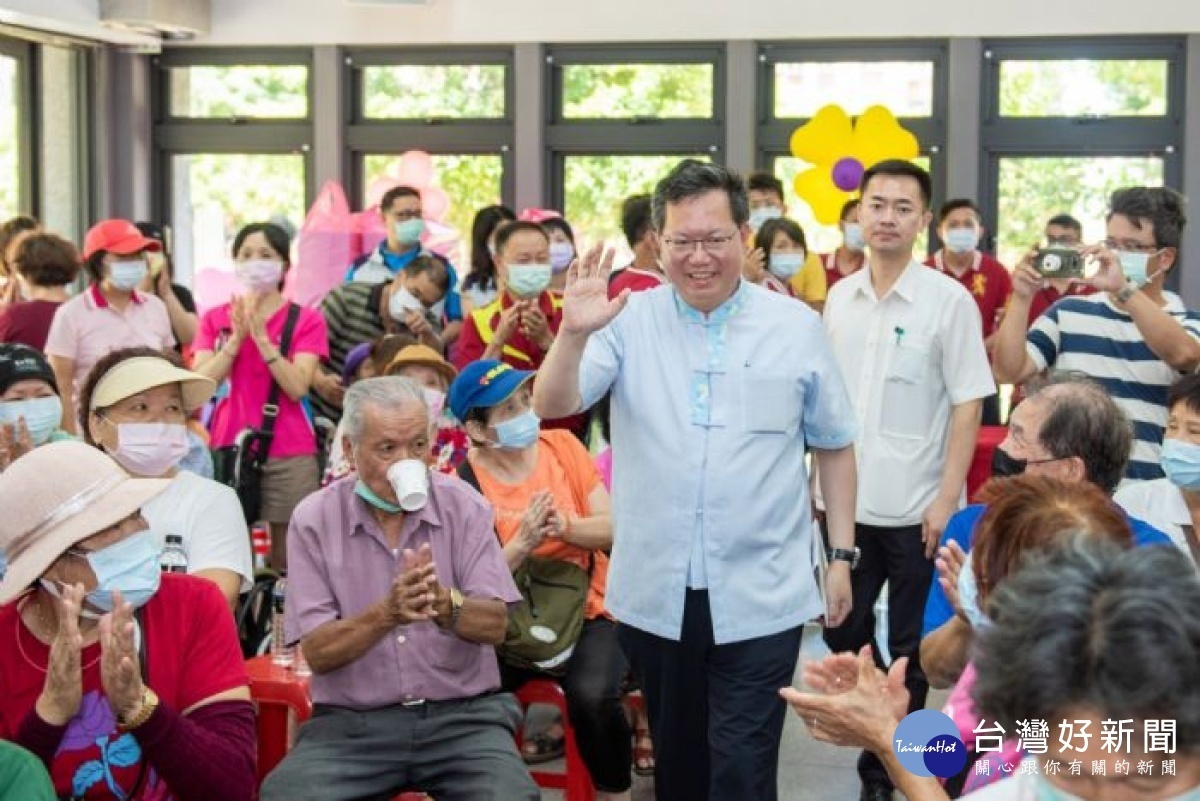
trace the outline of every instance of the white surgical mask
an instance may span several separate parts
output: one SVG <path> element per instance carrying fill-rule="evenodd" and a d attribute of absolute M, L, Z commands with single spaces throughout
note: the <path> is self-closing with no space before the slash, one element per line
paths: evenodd
<path fill-rule="evenodd" d="M 389 302 L 389 315 L 397 322 L 404 322 L 408 312 L 413 311 L 424 313 L 425 308 L 422 302 L 417 298 L 404 286 L 392 292 Z"/>
<path fill-rule="evenodd" d="M 148 273 L 148 266 L 144 259 L 139 258 L 135 260 L 114 261 L 110 264 L 109 271 L 110 280 L 113 286 L 119 290 L 128 292 L 134 290 Z"/>
<path fill-rule="evenodd" d="M 849 251 L 860 252 L 864 250 L 866 246 L 865 236 L 861 224 L 857 223 L 845 223 L 843 233 L 844 245 Z"/>
<path fill-rule="evenodd" d="M 282 276 L 283 270 L 282 262 L 275 260 L 248 260 L 235 263 L 235 276 L 243 287 L 252 292 L 266 292 L 277 288 Z"/>
<path fill-rule="evenodd" d="M 947 249 L 954 253 L 962 254 L 972 251 L 978 246 L 978 232 L 973 228 L 954 228 L 947 231 L 944 240 Z"/>
<path fill-rule="evenodd" d="M 45 444 L 53 433 L 60 425 L 62 417 L 62 407 L 60 398 L 56 395 L 34 399 L 0 402 L 0 424 L 11 424 L 15 428 L 23 418 L 33 446 Z"/>
<path fill-rule="evenodd" d="M 763 224 L 769 220 L 777 219 L 783 216 L 783 212 L 782 208 L 774 206 L 767 206 L 757 208 L 752 210 L 749 219 L 749 224 L 752 230 L 756 232 L 761 228 Z"/>
<path fill-rule="evenodd" d="M 804 263 L 806 255 L 802 252 L 796 253 L 772 253 L 769 259 L 768 267 L 771 273 L 782 280 L 789 280 L 800 270 Z"/>

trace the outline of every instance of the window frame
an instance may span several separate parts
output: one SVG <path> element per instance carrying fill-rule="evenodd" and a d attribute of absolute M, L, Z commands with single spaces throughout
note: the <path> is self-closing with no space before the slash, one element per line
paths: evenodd
<path fill-rule="evenodd" d="M 515 194 L 514 127 L 516 97 L 514 51 L 512 47 L 433 48 L 355 47 L 344 50 L 343 83 L 347 124 L 345 128 L 346 186 L 351 207 L 359 208 L 368 182 L 365 173 L 366 156 L 391 153 L 400 154 L 416 148 L 432 155 L 499 156 L 502 164 L 501 201 L 510 205 Z M 365 67 L 418 65 L 422 66 L 495 65 L 505 66 L 505 97 L 503 118 L 369 118 L 365 116 Z M 459 233 L 469 239 L 468 231 Z"/>
<path fill-rule="evenodd" d="M 29 41 L 0 35 L 0 55 L 15 60 L 17 67 L 16 91 L 14 97 L 18 114 L 17 137 L 18 180 L 16 213 L 37 215 L 40 209 L 40 191 L 41 159 L 38 144 L 40 140 L 41 118 L 40 102 L 36 88 L 39 84 L 37 45 Z"/>
<path fill-rule="evenodd" d="M 1176 36 L 1156 37 L 1112 37 L 1082 40 L 1078 38 L 1012 39 L 985 39 L 982 48 L 983 57 L 979 167 L 980 193 L 978 201 L 986 219 L 999 224 L 999 182 L 1000 160 L 1007 158 L 1045 158 L 1160 157 L 1163 161 L 1163 186 L 1182 187 L 1185 143 L 1184 127 L 1187 58 L 1187 38 Z M 1000 115 L 1000 69 L 1005 60 L 1053 61 L 1078 60 L 1167 60 L 1166 112 L 1161 116 L 1086 116 L 1007 117 Z M 1168 287 L 1177 287 L 1179 271 L 1169 273 Z"/>
<path fill-rule="evenodd" d="M 545 198 L 550 208 L 564 209 L 566 196 L 566 159 L 575 156 L 670 156 L 683 153 L 706 154 L 715 162 L 723 162 L 727 147 L 726 112 L 728 69 L 727 42 L 708 43 L 615 45 L 605 44 L 550 45 L 545 48 L 543 69 L 545 160 Z M 706 118 L 565 118 L 563 67 L 580 65 L 619 65 L 623 64 L 649 64 L 664 65 L 711 64 L 713 68 L 712 116 Z"/>

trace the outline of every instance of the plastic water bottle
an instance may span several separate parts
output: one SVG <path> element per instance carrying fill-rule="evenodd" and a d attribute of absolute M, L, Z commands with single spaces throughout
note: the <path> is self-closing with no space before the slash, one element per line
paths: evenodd
<path fill-rule="evenodd" d="M 160 557 L 160 565 L 163 573 L 187 573 L 188 567 L 188 560 L 182 544 L 182 536 L 177 534 L 168 534 L 165 538 L 165 544 Z"/>
<path fill-rule="evenodd" d="M 292 667 L 294 660 L 294 650 L 286 644 L 284 616 L 285 608 L 286 579 L 281 576 L 275 583 L 272 596 L 273 608 L 271 642 L 272 661 L 279 666 Z"/>
<path fill-rule="evenodd" d="M 251 536 L 252 551 L 254 559 L 254 567 L 256 571 L 265 569 L 270 553 L 270 537 L 269 530 L 265 523 L 257 522 L 250 528 Z"/>

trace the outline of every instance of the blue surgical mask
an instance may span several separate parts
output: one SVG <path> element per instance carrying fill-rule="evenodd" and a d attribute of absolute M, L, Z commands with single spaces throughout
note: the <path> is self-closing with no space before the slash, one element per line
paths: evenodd
<path fill-rule="evenodd" d="M 860 252 L 864 250 L 866 246 L 866 242 L 864 233 L 861 224 L 857 223 L 845 223 L 843 234 L 844 245 L 849 251 Z"/>
<path fill-rule="evenodd" d="M 356 482 L 355 493 L 370 505 L 387 513 L 392 514 L 398 514 L 404 510 L 399 505 L 391 503 L 380 497 L 372 490 L 360 479 Z"/>
<path fill-rule="evenodd" d="M 508 288 L 514 294 L 521 297 L 531 297 L 541 294 L 549 284 L 552 276 L 552 265 L 547 264 L 529 264 L 509 265 Z"/>
<path fill-rule="evenodd" d="M 36 447 L 46 443 L 61 423 L 62 415 L 62 405 L 58 396 L 47 397 L 25 400 L 0 402 L 0 424 L 10 424 L 16 427 L 20 419 L 24 419 L 32 444 Z"/>
<path fill-rule="evenodd" d="M 145 260 L 140 258 L 135 260 L 112 262 L 109 268 L 110 281 L 115 288 L 126 292 L 134 290 L 148 273 L 148 266 Z"/>
<path fill-rule="evenodd" d="M 575 257 L 575 250 L 571 243 L 566 241 L 551 242 L 549 250 L 551 266 L 554 273 L 558 273 L 567 269 Z"/>
<path fill-rule="evenodd" d="M 150 530 L 146 529 L 107 547 L 89 553 L 86 558 L 98 582 L 96 588 L 86 595 L 86 599 L 92 606 L 105 612 L 111 612 L 114 607 L 113 591 L 119 591 L 125 601 L 138 608 L 146 604 L 159 589 L 161 579 L 160 548 Z"/>
<path fill-rule="evenodd" d="M 1200 490 L 1200 446 L 1175 439 L 1168 438 L 1163 441 L 1161 456 L 1161 465 L 1168 479 L 1180 489 L 1189 490 Z"/>
<path fill-rule="evenodd" d="M 1116 255 L 1120 264 L 1123 273 L 1127 281 L 1137 287 L 1141 287 L 1147 284 L 1154 276 L 1148 275 L 1148 263 L 1155 254 L 1129 251 L 1116 251 Z"/>
<path fill-rule="evenodd" d="M 419 243 L 422 235 L 425 231 L 425 223 L 423 219 L 419 218 L 415 218 L 395 223 L 394 228 L 395 237 L 400 244 L 407 245 L 411 245 Z"/>
<path fill-rule="evenodd" d="M 497 436 L 496 446 L 500 448 L 519 450 L 530 447 L 537 442 L 540 429 L 540 418 L 531 410 L 529 410 L 518 416 L 495 425 Z"/>
<path fill-rule="evenodd" d="M 988 620 L 979 606 L 978 589 L 969 553 L 967 560 L 959 574 L 957 587 L 962 609 L 972 627 L 978 629 L 988 624 Z"/>
<path fill-rule="evenodd" d="M 749 219 L 749 224 L 752 230 L 756 232 L 769 220 L 777 219 L 783 216 L 783 212 L 782 208 L 774 206 L 758 207 L 752 210 Z"/>
<path fill-rule="evenodd" d="M 973 228 L 954 228 L 947 231 L 944 240 L 947 249 L 954 253 L 962 254 L 975 250 L 978 244 L 978 232 Z"/>
<path fill-rule="evenodd" d="M 785 281 L 791 279 L 802 267 L 805 260 L 805 253 L 772 253 L 769 259 L 768 268 L 773 275 Z"/>

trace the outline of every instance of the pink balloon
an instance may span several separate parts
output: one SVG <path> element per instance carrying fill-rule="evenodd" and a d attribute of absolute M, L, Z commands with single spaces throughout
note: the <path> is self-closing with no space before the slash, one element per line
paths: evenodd
<path fill-rule="evenodd" d="M 365 206 L 368 208 L 378 208 L 381 203 L 383 196 L 394 187 L 399 186 L 402 182 L 395 178 L 386 175 L 372 181 L 367 190 Z"/>
<path fill-rule="evenodd" d="M 401 156 L 398 177 L 400 183 L 420 189 L 429 186 L 433 179 L 434 171 L 432 159 L 426 151 L 407 151 Z"/>
<path fill-rule="evenodd" d="M 426 220 L 442 221 L 451 204 L 450 198 L 444 190 L 437 186 L 427 186 L 421 190 L 422 208 L 423 214 Z"/>

